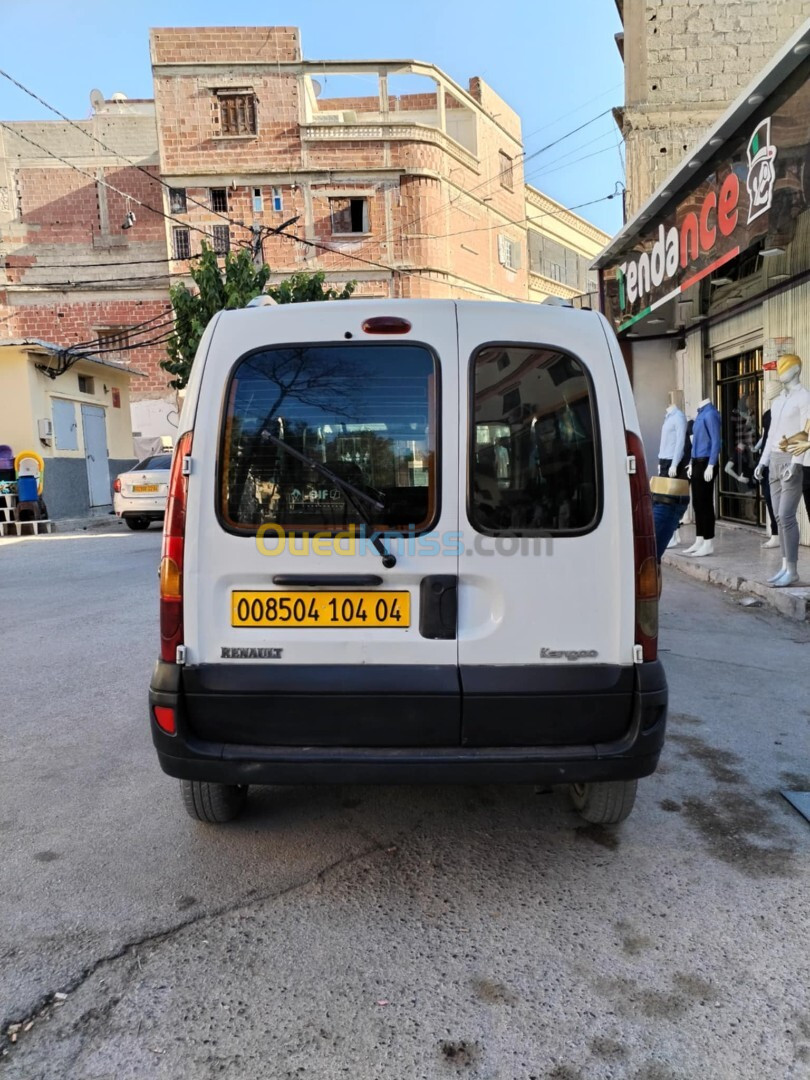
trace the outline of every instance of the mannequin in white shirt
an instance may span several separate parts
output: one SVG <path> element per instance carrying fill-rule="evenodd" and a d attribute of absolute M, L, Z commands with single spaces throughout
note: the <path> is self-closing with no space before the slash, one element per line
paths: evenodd
<path fill-rule="evenodd" d="M 810 419 L 810 391 L 801 385 L 802 360 L 795 354 L 785 354 L 777 360 L 778 377 L 784 388 L 771 404 L 771 425 L 763 453 L 754 475 L 757 480 L 761 480 L 763 467 L 769 467 L 772 501 L 779 528 L 779 536 L 782 554 L 782 564 L 779 571 L 767 581 L 774 587 L 791 586 L 799 580 L 798 568 L 799 527 L 795 516 L 802 493 L 803 465 L 810 465 L 810 451 L 796 453 L 783 449 L 789 439 L 806 427 Z"/>
<path fill-rule="evenodd" d="M 675 478 L 679 475 L 684 476 L 684 457 L 687 423 L 686 416 L 676 402 L 677 391 L 670 392 L 670 403 L 666 409 L 662 427 L 658 458 L 659 462 L 658 475 L 664 475 L 664 470 L 669 478 Z M 679 531 L 677 528 L 666 547 L 672 548 L 680 545 Z M 686 506 L 684 506 L 681 515 L 685 512 Z"/>

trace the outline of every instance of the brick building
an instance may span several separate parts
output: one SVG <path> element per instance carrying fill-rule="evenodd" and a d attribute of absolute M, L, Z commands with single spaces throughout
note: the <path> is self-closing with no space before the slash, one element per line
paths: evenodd
<path fill-rule="evenodd" d="M 88 120 L 10 124 L 0 131 L 0 338 L 36 338 L 64 346 L 91 341 L 147 374 L 132 385 L 133 428 L 145 438 L 170 433 L 175 397 L 160 366 L 165 344 L 142 345 L 165 334 L 169 284 L 183 277 L 206 236 L 217 251 L 252 245 L 259 230 L 263 233 L 263 253 L 276 282 L 297 271 L 325 270 L 331 283 L 357 280 L 357 296 L 542 300 L 550 294 L 567 299 L 588 290 L 587 264 L 608 240 L 606 235 L 523 181 L 521 121 L 515 112 L 479 77 L 463 88 L 433 65 L 411 61 L 306 61 L 302 56 L 298 29 L 285 27 L 156 29 L 149 35 L 155 100 L 105 99 L 95 90 Z M 287 236 L 268 233 L 282 225 Z"/>
<path fill-rule="evenodd" d="M 626 142 L 626 216 L 631 219 L 686 154 L 690 152 L 771 55 L 810 15 L 809 0 L 648 0 L 615 0 L 624 30 L 615 36 L 625 67 L 625 107 L 615 110 L 615 118 Z"/>
<path fill-rule="evenodd" d="M 86 341 L 115 361 L 129 358 L 128 346 L 158 336 L 160 332 L 128 330 L 148 322 L 158 327 L 168 311 L 168 263 L 166 254 L 162 186 L 152 178 L 158 174 L 157 138 L 152 101 L 130 101 L 120 94 L 108 101 L 94 91 L 92 117 L 72 123 L 61 121 L 10 123 L 0 130 L 0 329 L 2 338 L 38 339 L 68 345 Z M 139 397 L 165 397 L 165 378 L 158 367 L 162 346 L 137 349 L 137 365 L 149 374 L 139 382 Z M 135 225 L 124 229 L 129 212 L 134 215 Z"/>
<path fill-rule="evenodd" d="M 399 61 L 314 62 L 302 59 L 296 28 L 156 29 L 150 34 L 162 176 L 178 189 L 178 206 L 185 194 L 210 205 L 211 214 L 189 204 L 188 222 L 217 232 L 219 245 L 250 242 L 250 225 L 274 227 L 297 217 L 290 230 L 305 242 L 270 236 L 265 243 L 265 255 L 277 278 L 298 270 L 325 269 L 332 280 L 357 279 L 360 295 L 526 298 L 527 294 L 521 130 L 518 115 L 480 79 L 472 79 L 465 90 L 432 65 Z M 199 235 L 170 226 L 169 243 L 177 255 L 198 249 Z M 230 230 L 215 210 L 245 224 Z"/>

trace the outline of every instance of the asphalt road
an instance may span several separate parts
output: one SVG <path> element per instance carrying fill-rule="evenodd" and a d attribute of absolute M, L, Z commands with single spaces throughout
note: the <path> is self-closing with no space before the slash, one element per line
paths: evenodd
<path fill-rule="evenodd" d="M 618 830 L 583 825 L 561 792 L 538 794 L 531 788 L 286 788 L 256 791 L 241 822 L 217 829 L 192 822 L 181 807 L 177 783 L 159 772 L 145 715 L 145 692 L 155 650 L 158 532 L 23 541 L 0 546 L 1 686 L 0 773 L 0 1020 L 25 1025 L 0 1062 L 4 1077 L 71 1080 L 288 1078 L 542 1080 L 810 1077 L 809 825 L 779 796 L 780 788 L 810 789 L 810 628 L 738 604 L 717 590 L 668 574 L 663 601 L 662 645 L 671 687 L 671 732 L 658 774 L 641 783 L 635 812 Z"/>

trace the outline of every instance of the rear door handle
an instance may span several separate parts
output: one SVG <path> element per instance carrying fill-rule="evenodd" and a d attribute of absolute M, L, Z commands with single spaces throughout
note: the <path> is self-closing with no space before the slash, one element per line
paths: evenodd
<path fill-rule="evenodd" d="M 384 580 L 378 575 L 324 574 L 287 574 L 274 576 L 272 580 L 275 585 L 286 587 L 329 587 L 343 589 L 380 586 Z"/>

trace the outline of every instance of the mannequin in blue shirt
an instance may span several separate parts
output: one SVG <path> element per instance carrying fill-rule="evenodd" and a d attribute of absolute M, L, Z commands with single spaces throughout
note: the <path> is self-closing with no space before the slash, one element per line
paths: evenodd
<path fill-rule="evenodd" d="M 691 462 L 687 471 L 691 485 L 693 509 L 695 516 L 696 536 L 695 543 L 684 553 L 696 558 L 714 554 L 715 517 L 714 506 L 714 472 L 717 465 L 721 446 L 721 421 L 720 414 L 709 398 L 700 401 L 694 422 L 692 436 Z"/>

